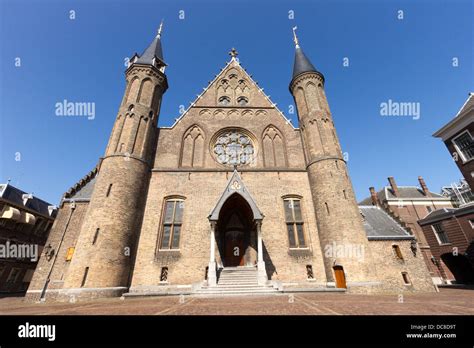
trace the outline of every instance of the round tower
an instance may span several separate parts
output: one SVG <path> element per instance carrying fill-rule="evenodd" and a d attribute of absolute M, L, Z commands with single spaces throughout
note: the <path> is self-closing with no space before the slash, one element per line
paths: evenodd
<path fill-rule="evenodd" d="M 307 170 L 312 194 L 327 278 L 328 282 L 338 282 L 342 272 L 342 276 L 348 283 L 366 281 L 373 278 L 374 269 L 375 265 L 371 265 L 367 239 L 363 224 L 363 220 L 357 205 L 351 182 L 336 133 L 332 117 L 324 90 L 325 80 L 323 74 L 316 70 L 302 50 L 294 31 L 294 39 L 296 48 L 293 75 L 289 88 L 294 98 L 298 113 L 299 123 L 305 153 Z"/>
<path fill-rule="evenodd" d="M 157 137 L 157 123 L 162 97 L 168 87 L 161 45 L 161 25 L 157 35 L 141 56 L 135 54 L 130 61 L 130 65 L 125 73 L 127 82 L 126 88 L 104 156 L 100 161 L 99 171 L 71 264 L 65 277 L 64 289 L 82 288 L 104 296 L 119 295 L 127 289 L 133 262 L 134 251 L 141 225 Z"/>

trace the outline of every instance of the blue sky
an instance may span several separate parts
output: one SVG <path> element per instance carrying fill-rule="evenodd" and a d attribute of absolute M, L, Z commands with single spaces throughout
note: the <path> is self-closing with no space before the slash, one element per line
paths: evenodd
<path fill-rule="evenodd" d="M 159 124 L 168 127 L 179 114 L 179 105 L 188 106 L 229 59 L 228 50 L 236 46 L 242 64 L 283 112 L 297 124 L 296 114 L 288 114 L 293 99 L 288 90 L 293 62 L 294 48 L 291 33 L 292 26 L 297 25 L 301 45 L 314 64 L 326 77 L 326 92 L 343 150 L 349 153 L 348 165 L 358 200 L 367 196 L 369 186 L 381 187 L 386 184 L 388 176 L 394 176 L 399 185 L 418 185 L 417 176 L 422 175 L 431 189 L 437 193 L 442 186 L 458 180 L 461 175 L 442 142 L 430 136 L 454 116 L 473 89 L 473 1 L 197 1 L 66 1 L 24 1 L 0 0 L 0 181 L 11 179 L 12 184 L 56 205 L 65 191 L 92 169 L 103 154 L 124 90 L 124 60 L 135 52 L 141 53 L 153 38 L 160 21 L 164 17 L 163 47 L 170 87 L 164 97 Z M 59 117 L 55 115 L 55 103 L 65 100 L 96 103 L 95 119 L 89 120 L 85 117 Z M 389 100 L 420 103 L 420 119 L 410 117 L 384 117 L 380 115 L 380 104 Z M 349 58 L 349 67 L 343 67 L 343 57 Z M 69 19 L 71 9 L 75 11 L 75 20 Z M 403 11 L 403 20 L 397 18 L 399 9 Z M 15 66 L 16 58 L 21 58 L 21 67 Z M 289 18 L 289 11 L 294 11 L 294 19 Z M 455 56 L 460 64 L 453 67 Z"/>

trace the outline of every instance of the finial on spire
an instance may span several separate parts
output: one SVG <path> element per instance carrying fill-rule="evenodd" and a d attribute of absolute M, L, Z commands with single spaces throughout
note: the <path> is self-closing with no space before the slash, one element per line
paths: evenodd
<path fill-rule="evenodd" d="M 163 18 L 158 29 L 157 36 L 160 37 L 161 37 L 162 30 L 163 28 L 163 23 L 164 21 Z"/>
<path fill-rule="evenodd" d="M 295 47 L 298 48 L 299 48 L 299 42 L 296 34 L 297 26 L 296 26 L 292 28 L 293 32 L 293 38 L 294 36 L 293 40 L 295 44 Z"/>
<path fill-rule="evenodd" d="M 237 50 L 234 48 L 232 48 L 230 52 L 229 51 L 229 55 L 233 58 L 236 58 L 238 54 Z"/>

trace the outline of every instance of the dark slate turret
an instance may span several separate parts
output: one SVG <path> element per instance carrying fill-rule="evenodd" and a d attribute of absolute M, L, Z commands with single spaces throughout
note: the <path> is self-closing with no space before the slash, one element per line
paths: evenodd
<path fill-rule="evenodd" d="M 318 72 L 306 56 L 302 50 L 299 45 L 296 46 L 295 57 L 294 62 L 293 73 L 292 77 L 294 78 L 303 73 L 308 72 Z"/>
<path fill-rule="evenodd" d="M 136 54 L 131 60 L 132 64 L 134 63 L 138 64 L 151 65 L 158 67 L 158 68 L 166 66 L 166 64 L 164 61 L 162 48 L 161 41 L 161 37 L 162 27 L 163 23 L 161 23 L 156 36 L 149 46 L 145 50 L 141 56 Z"/>
<path fill-rule="evenodd" d="M 294 64 L 293 68 L 292 81 L 298 76 L 304 73 L 311 72 L 316 73 L 320 75 L 324 82 L 324 77 L 322 73 L 316 70 L 316 69 L 304 53 L 299 44 L 298 39 L 295 32 L 296 26 L 293 30 L 294 35 L 295 51 L 295 55 Z"/>

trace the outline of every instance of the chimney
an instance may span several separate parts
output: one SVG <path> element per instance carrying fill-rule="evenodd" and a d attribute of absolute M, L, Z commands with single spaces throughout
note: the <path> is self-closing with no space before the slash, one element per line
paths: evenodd
<path fill-rule="evenodd" d="M 394 177 L 388 177 L 388 180 L 395 196 L 398 196 L 399 194 L 398 188 L 396 183 Z"/>
<path fill-rule="evenodd" d="M 425 196 L 430 197 L 431 195 L 430 191 L 429 191 L 427 186 L 423 178 L 424 177 L 419 176 L 418 179 L 420 185 Z"/>
<path fill-rule="evenodd" d="M 374 187 L 370 187 L 369 189 L 372 202 L 372 205 L 376 206 L 380 206 L 377 194 Z"/>

